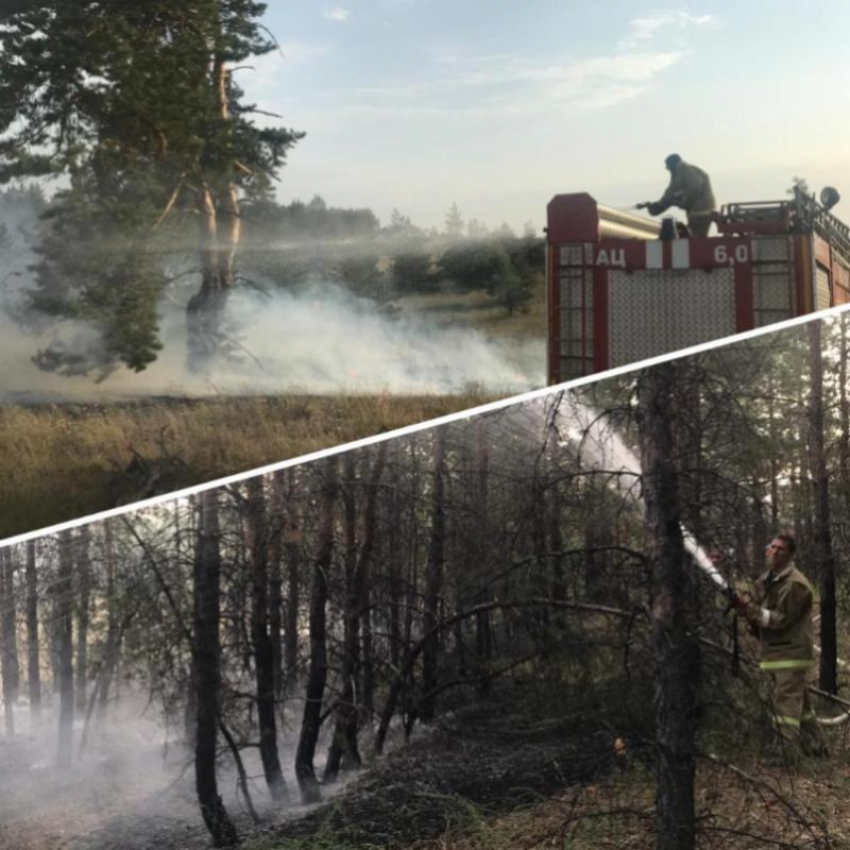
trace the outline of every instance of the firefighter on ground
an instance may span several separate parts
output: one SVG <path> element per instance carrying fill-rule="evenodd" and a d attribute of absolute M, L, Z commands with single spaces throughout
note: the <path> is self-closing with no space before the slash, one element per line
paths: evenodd
<path fill-rule="evenodd" d="M 716 203 L 709 177 L 702 169 L 684 162 L 678 154 L 672 154 L 665 159 L 665 165 L 671 175 L 670 182 L 660 201 L 639 205 L 646 208 L 652 216 L 660 215 L 672 206 L 676 206 L 686 211 L 689 229 L 692 236 L 699 237 L 707 237 L 716 209 Z"/>
<path fill-rule="evenodd" d="M 785 764 L 798 762 L 800 753 L 817 756 L 824 755 L 826 751 L 806 689 L 808 676 L 814 664 L 813 589 L 806 577 L 793 564 L 796 542 L 792 536 L 783 534 L 775 537 L 768 545 L 765 553 L 768 569 L 757 581 L 755 600 L 740 596 L 735 603 L 739 614 L 745 617 L 754 635 L 759 638 L 761 653 L 760 669 L 768 675 L 771 707 L 778 736 L 766 762 L 774 764 Z"/>

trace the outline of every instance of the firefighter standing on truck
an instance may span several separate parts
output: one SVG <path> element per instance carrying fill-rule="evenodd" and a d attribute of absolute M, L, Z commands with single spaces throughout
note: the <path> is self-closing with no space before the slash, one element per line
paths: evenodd
<path fill-rule="evenodd" d="M 793 537 L 783 534 L 776 537 L 768 544 L 765 554 L 769 569 L 758 579 L 756 600 L 752 601 L 739 597 L 736 603 L 737 610 L 748 622 L 753 633 L 760 640 L 761 656 L 760 669 L 768 674 L 771 706 L 778 736 L 765 761 L 773 766 L 798 763 L 801 753 L 818 756 L 824 755 L 826 751 L 806 689 L 808 675 L 814 663 L 813 613 L 814 593 L 809 580 L 792 564 L 796 543 Z"/>
<path fill-rule="evenodd" d="M 672 206 L 676 206 L 686 211 L 689 229 L 692 236 L 699 237 L 707 237 L 716 209 L 716 203 L 709 177 L 702 169 L 684 162 L 678 154 L 672 154 L 665 159 L 665 167 L 670 171 L 671 179 L 667 189 L 659 201 L 640 205 L 639 206 L 647 209 L 651 216 L 660 215 Z"/>

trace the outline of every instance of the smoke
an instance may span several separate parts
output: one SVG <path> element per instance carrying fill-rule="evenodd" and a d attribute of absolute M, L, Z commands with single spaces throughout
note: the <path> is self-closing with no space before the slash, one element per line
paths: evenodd
<path fill-rule="evenodd" d="M 501 343 L 489 341 L 475 330 L 439 326 L 414 316 L 390 317 L 381 313 L 371 301 L 356 298 L 339 285 L 316 282 L 298 293 L 283 291 L 267 297 L 244 289 L 235 295 L 229 306 L 229 317 L 247 353 L 242 365 L 219 363 L 211 379 L 225 391 L 243 388 L 249 383 L 258 391 L 292 388 L 320 391 L 374 391 L 430 393 L 462 391 L 472 386 L 498 391 L 519 391 L 543 384 L 544 342 Z"/>
<path fill-rule="evenodd" d="M 0 734 L 0 850 L 35 850 L 59 846 L 73 850 L 147 850 L 152 847 L 207 848 L 210 842 L 200 815 L 194 781 L 193 754 L 158 717 L 158 711 L 143 694 L 125 689 L 119 701 L 112 701 L 110 716 L 103 725 L 94 724 L 85 752 L 80 752 L 82 721 L 75 723 L 74 763 L 66 771 L 56 767 L 56 723 L 49 706 L 40 727 L 31 725 L 30 712 L 24 703 L 16 711 L 17 735 L 11 739 Z M 289 732 L 279 740 L 279 751 L 292 801 L 283 808 L 271 800 L 262 777 L 263 773 L 257 749 L 249 746 L 241 751 L 255 808 L 268 825 L 305 810 L 299 799 L 293 768 L 298 724 L 295 717 L 289 717 Z M 232 756 L 223 746 L 218 772 L 219 790 L 226 807 L 243 829 L 247 827 L 244 800 L 237 788 L 237 775 Z M 346 788 L 346 780 L 323 788 L 323 797 L 328 800 Z"/>
<path fill-rule="evenodd" d="M 157 361 L 139 375 L 122 368 L 98 385 L 88 378 L 67 378 L 40 371 L 30 359 L 37 350 L 57 345 L 79 351 L 97 339 L 93 329 L 67 322 L 52 331 L 38 334 L 21 327 L 6 314 L 0 321 L 0 357 L 6 367 L 0 375 L 0 401 L 35 399 L 104 400 L 143 395 L 272 394 L 293 391 L 321 393 L 450 393 L 474 389 L 499 393 L 518 392 L 545 384 L 545 350 L 543 340 L 494 341 L 469 328 L 445 327 L 413 315 L 389 316 L 371 300 L 357 298 L 335 283 L 316 283 L 294 290 L 276 290 L 267 295 L 248 288 L 237 290 L 227 303 L 225 318 L 235 356 L 219 359 L 200 377 L 186 369 L 185 315 L 182 304 L 169 302 L 162 306 L 161 325 L 165 347 Z"/>
<path fill-rule="evenodd" d="M 642 505 L 639 485 L 642 469 L 638 458 L 627 446 L 614 429 L 599 412 L 581 402 L 573 393 L 564 395 L 562 417 L 565 411 L 565 432 L 569 442 L 576 446 L 580 463 L 584 466 L 610 475 L 609 484 L 628 500 Z M 728 590 L 728 584 L 705 551 L 696 540 L 691 532 L 682 527 L 684 546 L 699 568 L 722 590 Z"/>

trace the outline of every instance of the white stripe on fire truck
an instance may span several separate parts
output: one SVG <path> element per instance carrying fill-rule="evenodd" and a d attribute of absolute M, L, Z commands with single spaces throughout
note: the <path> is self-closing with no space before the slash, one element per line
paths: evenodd
<path fill-rule="evenodd" d="M 672 243 L 672 268 L 677 269 L 685 269 L 690 268 L 690 253 L 689 251 L 690 239 L 675 239 Z"/>
<path fill-rule="evenodd" d="M 646 269 L 663 269 L 663 244 L 662 240 L 646 241 Z"/>

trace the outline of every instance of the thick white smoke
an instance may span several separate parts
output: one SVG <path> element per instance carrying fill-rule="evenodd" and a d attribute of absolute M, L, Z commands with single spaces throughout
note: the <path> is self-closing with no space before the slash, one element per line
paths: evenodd
<path fill-rule="evenodd" d="M 36 336 L 6 315 L 0 322 L 0 356 L 5 367 L 0 374 L 0 401 L 52 398 L 103 400 L 140 395 L 272 394 L 290 391 L 325 393 L 347 392 L 434 393 L 458 392 L 473 389 L 509 394 L 545 384 L 545 350 L 543 340 L 491 341 L 473 329 L 444 327 L 415 316 L 389 317 L 370 300 L 356 298 L 341 286 L 329 283 L 317 283 L 298 291 L 278 290 L 267 296 L 250 288 L 236 291 L 227 304 L 227 323 L 237 344 L 237 359 L 220 359 L 201 377 L 186 370 L 185 319 L 180 304 L 165 304 L 162 325 L 165 348 L 156 362 L 140 375 L 121 369 L 98 385 L 88 378 L 67 378 L 42 372 L 30 361 L 33 354 L 53 341 L 53 335 Z M 81 339 L 92 334 L 89 329 L 67 326 L 60 332 L 66 340 L 71 333 Z"/>

